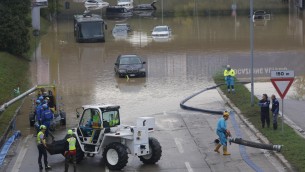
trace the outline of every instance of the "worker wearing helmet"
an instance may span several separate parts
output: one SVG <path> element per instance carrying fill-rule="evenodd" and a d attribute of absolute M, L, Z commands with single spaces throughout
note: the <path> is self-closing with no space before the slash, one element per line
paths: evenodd
<path fill-rule="evenodd" d="M 70 128 L 67 133 L 68 134 L 68 138 L 67 138 L 65 147 L 65 151 L 64 156 L 65 154 L 65 172 L 68 172 L 69 166 L 69 161 L 72 159 L 73 162 L 74 172 L 76 172 L 76 139 L 73 134 L 73 132 Z"/>
<path fill-rule="evenodd" d="M 41 115 L 43 110 L 42 105 L 40 100 L 36 100 L 36 105 L 35 112 L 36 120 L 40 126 L 42 124 L 41 122 L 42 118 L 41 120 Z"/>
<path fill-rule="evenodd" d="M 229 118 L 229 112 L 225 111 L 224 110 L 223 117 L 218 120 L 217 125 L 217 135 L 219 136 L 220 142 L 221 143 L 218 143 L 214 151 L 218 153 L 220 153 L 219 150 L 220 147 L 223 146 L 223 155 L 230 155 L 230 154 L 227 150 L 227 137 L 232 135 L 229 133 L 231 132 L 227 129 L 227 125 L 226 122 Z"/>
<path fill-rule="evenodd" d="M 231 69 L 230 65 L 227 65 L 227 67 L 224 71 L 224 75 L 227 86 L 227 90 L 229 94 L 231 89 L 232 89 L 233 94 L 235 91 L 234 87 L 234 83 L 235 71 L 232 69 Z"/>
<path fill-rule="evenodd" d="M 42 107 L 43 107 L 43 111 L 41 117 L 42 115 L 42 124 L 46 126 L 47 128 L 46 132 L 45 134 L 47 138 L 48 136 L 49 131 L 48 131 L 50 127 L 52 119 L 53 119 L 53 113 L 49 108 L 47 104 L 43 104 Z"/>
<path fill-rule="evenodd" d="M 39 101 L 40 99 L 41 103 L 44 99 L 44 98 L 41 94 L 38 98 Z"/>
<path fill-rule="evenodd" d="M 44 158 L 44 161 L 45 169 L 50 169 L 52 168 L 48 165 L 47 156 L 46 148 L 47 148 L 45 137 L 45 133 L 47 129 L 48 128 L 44 125 L 41 125 L 40 127 L 40 131 L 37 135 L 37 141 L 36 139 L 37 146 L 39 153 L 38 162 L 40 170 L 44 169 L 43 168 L 42 163 L 41 161 L 43 155 Z"/>

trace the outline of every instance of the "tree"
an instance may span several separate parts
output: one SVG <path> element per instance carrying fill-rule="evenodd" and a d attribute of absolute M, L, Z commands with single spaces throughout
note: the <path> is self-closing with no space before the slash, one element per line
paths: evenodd
<path fill-rule="evenodd" d="M 29 38 L 30 16 L 30 6 L 31 0 L 1 0 L 0 5 L 0 21 L 1 25 L 0 30 L 0 50 L 9 52 L 9 53 L 20 56 L 24 56 L 22 55 L 29 50 L 29 44 L 30 36 Z"/>

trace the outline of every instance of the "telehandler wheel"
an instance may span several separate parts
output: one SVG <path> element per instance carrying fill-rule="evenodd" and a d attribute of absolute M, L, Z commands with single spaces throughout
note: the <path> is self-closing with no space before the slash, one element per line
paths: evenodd
<path fill-rule="evenodd" d="M 162 148 L 158 140 L 152 137 L 149 137 L 149 148 L 150 154 L 142 156 L 139 156 L 140 160 L 145 164 L 154 164 L 158 161 L 160 160 L 162 153 Z"/>
<path fill-rule="evenodd" d="M 125 167 L 128 161 L 128 154 L 125 146 L 120 143 L 114 142 L 116 143 L 112 143 L 107 146 L 106 147 L 103 152 L 103 158 L 105 162 L 105 163 L 110 170 L 120 170 Z"/>

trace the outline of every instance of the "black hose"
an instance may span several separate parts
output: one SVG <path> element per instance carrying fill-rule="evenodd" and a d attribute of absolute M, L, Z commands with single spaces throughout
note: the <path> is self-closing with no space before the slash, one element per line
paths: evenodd
<path fill-rule="evenodd" d="M 209 113 L 217 115 L 222 115 L 223 113 L 224 112 L 220 110 L 216 110 L 204 109 L 198 108 L 185 105 L 186 102 L 192 98 L 202 93 L 203 92 L 214 89 L 223 85 L 227 85 L 224 83 L 222 83 L 220 84 L 206 88 L 186 98 L 180 102 L 180 106 L 182 109 L 196 111 L 200 112 Z M 251 82 L 235 82 L 238 83 L 243 84 L 247 84 Z"/>
<path fill-rule="evenodd" d="M 241 138 L 231 138 L 230 137 L 229 142 L 235 143 L 240 145 L 244 145 L 247 146 L 261 149 L 265 149 L 275 151 L 280 152 L 281 150 L 282 145 L 274 145 L 266 144 L 258 143 L 246 140 L 244 140 Z"/>

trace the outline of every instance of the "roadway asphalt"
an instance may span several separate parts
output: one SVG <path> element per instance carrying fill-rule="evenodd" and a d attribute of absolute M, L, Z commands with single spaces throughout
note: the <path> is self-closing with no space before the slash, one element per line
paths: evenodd
<path fill-rule="evenodd" d="M 254 171 L 242 158 L 240 152 L 239 145 L 233 144 L 228 146 L 232 156 L 225 156 L 214 152 L 214 139 L 217 138 L 215 131 L 217 121 L 220 116 L 217 115 L 181 110 L 178 103 L 177 106 L 168 108 L 168 110 L 148 115 L 156 118 L 156 129 L 152 136 L 158 139 L 162 146 L 163 151 L 161 159 L 156 165 L 143 165 L 137 157 L 129 156 L 129 162 L 123 171 L 150 171 L 154 172 L 159 171 L 169 172 L 173 171 L 178 172 L 227 171 L 225 172 L 247 171 Z M 34 172 L 38 171 L 37 157 L 38 153 L 33 135 L 24 136 L 17 141 L 11 150 L 9 155 L 6 159 L 6 166 L 1 168 L 1 171 L 10 172 Z M 268 151 L 249 147 L 246 147 L 246 152 L 249 160 L 255 164 L 263 171 L 287 171 L 283 165 Z M 195 107 L 205 108 L 219 110 L 226 110 L 225 104 L 217 90 L 212 90 L 200 94 L 185 104 Z M 92 158 L 87 156 L 77 167 L 79 171 L 88 171 L 92 172 L 109 171 L 102 162 L 102 157 L 99 155 Z M 49 155 L 49 164 L 53 167 L 51 171 L 64 171 L 64 157 L 60 155 Z M 237 116 L 235 116 L 239 127 L 242 132 L 243 139 L 259 142 L 255 135 L 245 126 Z M 67 130 L 60 130 L 55 133 L 56 138 L 61 139 Z M 235 133 L 230 119 L 228 122 L 228 127 L 231 131 L 234 137 Z M 134 124 L 134 119 L 128 119 L 123 122 L 125 124 Z"/>

